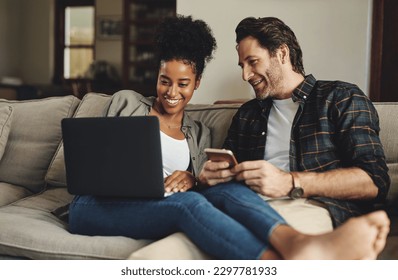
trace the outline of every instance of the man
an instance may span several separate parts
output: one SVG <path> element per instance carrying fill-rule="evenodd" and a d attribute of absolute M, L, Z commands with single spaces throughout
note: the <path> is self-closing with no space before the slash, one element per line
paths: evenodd
<path fill-rule="evenodd" d="M 240 163 L 229 170 L 227 163 L 207 161 L 199 177 L 200 182 L 211 186 L 234 179 L 243 182 L 253 190 L 261 195 L 294 227 L 307 233 L 317 233 L 329 231 L 351 217 L 360 215 L 372 210 L 374 203 L 383 201 L 388 193 L 390 181 L 383 151 L 378 135 L 379 129 L 377 112 L 370 101 L 356 85 L 338 81 L 318 81 L 311 75 L 305 75 L 302 59 L 302 52 L 294 33 L 290 28 L 277 18 L 246 18 L 239 23 L 236 29 L 237 50 L 243 79 L 251 84 L 256 94 L 256 98 L 242 105 L 233 120 L 223 147 L 232 150 Z"/>

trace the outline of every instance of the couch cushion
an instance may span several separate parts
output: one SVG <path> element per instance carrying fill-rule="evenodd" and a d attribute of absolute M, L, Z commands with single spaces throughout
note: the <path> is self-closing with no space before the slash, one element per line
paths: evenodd
<path fill-rule="evenodd" d="M 391 207 L 394 203 L 398 214 L 398 211 L 398 153 L 398 140 L 397 136 L 398 126 L 398 102 L 385 102 L 381 103 L 375 102 L 374 104 L 377 111 L 378 111 L 380 122 L 380 138 L 383 145 L 386 157 L 387 165 L 389 168 L 389 174 L 391 179 L 391 183 L 390 190 L 388 196 L 388 202 Z"/>
<path fill-rule="evenodd" d="M 104 116 L 106 108 L 109 104 L 111 97 L 110 95 L 101 94 L 93 93 L 87 93 L 83 98 L 74 116 L 75 117 L 93 117 Z M 64 160 L 63 143 L 62 145 L 62 141 L 59 145 L 50 165 L 49 169 L 45 177 L 45 181 L 49 184 L 53 186 L 66 187 L 66 176 Z"/>
<path fill-rule="evenodd" d="M 27 189 L 16 186 L 8 183 L 0 182 L 0 207 L 6 205 L 7 205 L 21 199 L 33 194 L 32 192 Z"/>
<path fill-rule="evenodd" d="M 130 238 L 122 237 L 87 236 L 71 234 L 67 229 L 67 225 L 50 212 L 67 203 L 73 198 L 67 192 L 65 188 L 55 188 L 47 190 L 42 193 L 20 200 L 10 205 L 0 208 L 0 254 L 14 256 L 25 257 L 35 259 L 125 259 L 134 251 L 143 247 L 152 242 L 148 240 L 135 240 Z"/>
<path fill-rule="evenodd" d="M 80 101 L 75 96 L 66 96 L 62 97 L 54 97 L 45 99 L 41 99 L 22 101 L 0 101 L 0 106 L 10 106 L 14 109 L 11 124 L 11 128 L 2 160 L 0 162 L 0 181 L 24 187 L 33 192 L 37 192 L 41 190 L 44 184 L 44 177 L 53 156 L 61 140 L 61 119 L 72 116 Z"/>
<path fill-rule="evenodd" d="M 211 257 L 199 249 L 186 235 L 181 232 L 177 232 L 166 237 L 140 249 L 131 254 L 127 259 L 144 260 L 196 260 L 211 259 Z"/>
<path fill-rule="evenodd" d="M 7 143 L 8 138 L 11 125 L 12 111 L 12 107 L 7 105 L 3 104 L 3 106 L 0 106 L 0 161 L 4 153 L 5 147 Z"/>
<path fill-rule="evenodd" d="M 189 104 L 186 109 L 186 111 L 194 120 L 199 120 L 206 125 L 210 129 L 211 133 L 211 146 L 215 148 L 220 148 L 224 142 L 229 127 L 232 120 L 232 118 L 241 104 L 231 104 L 209 105 Z"/>
<path fill-rule="evenodd" d="M 398 258 L 398 236 L 390 236 L 387 238 L 387 242 L 385 247 L 378 257 L 377 259 L 382 260 L 395 260 L 395 262 Z"/>
<path fill-rule="evenodd" d="M 390 225 L 390 231 L 388 236 L 386 245 L 384 249 L 378 257 L 378 259 L 387 260 L 398 260 L 398 216 L 396 215 L 390 215 L 391 224 Z"/>

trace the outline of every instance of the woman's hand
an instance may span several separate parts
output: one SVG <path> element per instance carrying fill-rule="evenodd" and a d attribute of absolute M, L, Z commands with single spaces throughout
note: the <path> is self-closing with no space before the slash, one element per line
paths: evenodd
<path fill-rule="evenodd" d="M 164 182 L 165 184 L 165 191 L 168 192 L 184 192 L 191 188 L 195 185 L 195 178 L 191 172 L 187 171 L 174 171 L 170 176 L 166 177 Z"/>

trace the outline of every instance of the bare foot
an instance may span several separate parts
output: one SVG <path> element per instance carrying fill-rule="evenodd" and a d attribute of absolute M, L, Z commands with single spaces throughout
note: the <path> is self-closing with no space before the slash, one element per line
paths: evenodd
<path fill-rule="evenodd" d="M 384 248 L 389 230 L 390 222 L 384 211 L 377 211 L 360 217 L 352 218 L 332 232 L 313 236 L 300 233 L 288 226 L 282 225 L 275 229 L 270 238 L 270 242 L 275 249 L 286 259 L 331 259 L 335 260 L 340 259 L 376 259 L 378 255 Z"/>
<path fill-rule="evenodd" d="M 281 255 L 273 249 L 271 247 L 264 252 L 260 258 L 262 260 L 281 260 L 283 259 Z"/>
<path fill-rule="evenodd" d="M 377 211 L 379 212 L 374 212 L 368 215 L 367 216 L 370 222 L 376 225 L 379 225 L 379 231 L 374 244 L 374 248 L 377 253 L 377 255 L 384 249 L 386 242 L 387 237 L 390 230 L 390 221 L 384 211 Z M 380 222 L 381 224 L 383 220 L 386 223 L 381 225 L 380 226 Z"/>

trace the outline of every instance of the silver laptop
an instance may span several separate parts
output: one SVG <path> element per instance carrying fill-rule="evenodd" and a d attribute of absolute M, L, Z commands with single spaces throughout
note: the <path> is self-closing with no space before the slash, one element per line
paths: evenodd
<path fill-rule="evenodd" d="M 69 193 L 77 195 L 89 195 L 140 198 L 157 198 L 164 197 L 163 173 L 159 124 L 158 118 L 154 116 L 136 116 L 134 117 L 103 117 L 81 118 L 68 118 L 62 120 L 62 127 L 67 184 Z"/>

